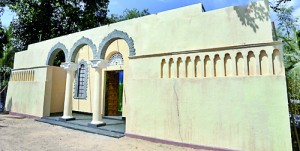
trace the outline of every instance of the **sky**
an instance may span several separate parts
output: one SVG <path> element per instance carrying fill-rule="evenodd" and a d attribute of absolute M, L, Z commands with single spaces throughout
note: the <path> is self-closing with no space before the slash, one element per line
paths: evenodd
<path fill-rule="evenodd" d="M 207 12 L 208 11 L 226 7 L 231 6 L 245 5 L 249 3 L 258 0 L 110 0 L 109 6 L 108 7 L 109 11 L 108 14 L 116 14 L 120 15 L 127 7 L 129 9 L 136 8 L 139 10 L 148 9 L 151 14 L 155 14 L 156 13 L 190 5 L 200 3 L 202 3 Z M 2 23 L 3 25 L 7 27 L 11 21 L 15 16 L 14 12 L 13 14 L 6 6 L 3 16 L 1 17 Z M 290 0 L 292 1 L 287 4 L 290 6 L 294 6 L 295 10 L 293 14 L 294 16 L 298 16 L 300 19 L 300 0 Z M 273 12 L 271 12 L 271 19 L 276 22 L 276 14 Z"/>

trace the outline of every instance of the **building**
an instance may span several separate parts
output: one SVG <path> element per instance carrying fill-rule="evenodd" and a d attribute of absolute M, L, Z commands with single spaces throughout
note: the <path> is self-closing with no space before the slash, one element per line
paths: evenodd
<path fill-rule="evenodd" d="M 88 112 L 93 114 L 93 119 L 90 124 L 101 126 L 103 115 L 120 115 L 126 118 L 126 136 L 141 138 L 176 144 L 182 144 L 217 150 L 291 150 L 291 143 L 288 108 L 281 42 L 274 41 L 272 37 L 272 30 L 267 2 L 261 1 L 246 6 L 230 7 L 203 13 L 202 4 L 194 5 L 100 27 L 71 34 L 29 45 L 28 50 L 16 53 L 14 67 L 8 87 L 6 102 L 6 109 L 13 113 L 23 114 L 38 117 L 44 117 L 56 112 L 64 112 L 62 119 L 69 120 L 73 118 L 72 111 Z M 65 56 L 65 62 L 59 67 L 53 66 L 53 62 L 58 52 L 63 52 Z"/>

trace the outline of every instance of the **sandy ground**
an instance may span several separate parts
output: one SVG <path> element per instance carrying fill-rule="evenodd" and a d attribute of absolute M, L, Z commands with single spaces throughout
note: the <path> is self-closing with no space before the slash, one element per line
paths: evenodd
<path fill-rule="evenodd" d="M 142 140 L 125 137 L 118 139 L 100 135 L 83 132 L 75 130 L 69 129 L 63 127 L 37 122 L 32 119 L 22 118 L 16 116 L 8 115 L 4 115 L 0 114 L 0 151 L 25 151 L 29 150 L 31 151 L 35 150 L 58 151 L 67 151 L 71 150 L 78 151 L 83 151 L 85 150 L 90 151 L 94 150 L 103 151 L 168 151 L 172 150 L 179 151 L 194 151 L 194 149 L 189 148 L 185 148 L 169 145 L 157 143 L 154 143 Z"/>

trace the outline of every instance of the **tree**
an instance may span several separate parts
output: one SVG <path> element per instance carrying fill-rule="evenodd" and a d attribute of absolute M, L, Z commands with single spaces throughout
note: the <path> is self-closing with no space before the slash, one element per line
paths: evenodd
<path fill-rule="evenodd" d="M 298 19 L 298 18 L 293 17 L 292 13 L 293 13 L 294 8 L 292 7 L 287 8 L 283 6 L 279 8 L 277 12 L 278 22 L 277 34 L 280 40 L 282 40 L 283 44 L 284 56 L 284 60 L 287 74 L 291 69 L 295 68 L 294 67 L 294 65 L 300 62 L 300 54 L 299 35 L 299 30 L 297 33 L 297 27 L 299 26 Z"/>
<path fill-rule="evenodd" d="M 68 34 L 92 28 L 97 27 L 105 23 L 105 22 L 109 0 L 99 0 L 95 1 L 85 0 L 31 0 L 27 1 L 21 0 L 10 0 L 6 3 L 10 9 L 16 13 L 17 19 L 13 20 L 12 24 L 13 28 L 12 32 L 13 36 L 13 45 L 19 50 L 17 51 L 25 50 L 29 44 L 34 43 L 41 41 Z"/>
<path fill-rule="evenodd" d="M 292 0 L 275 0 L 274 5 L 272 2 L 270 6 L 272 10 L 273 8 L 274 12 L 276 12 L 280 11 L 281 7 L 282 9 L 281 5 L 291 1 Z"/>
<path fill-rule="evenodd" d="M 141 11 L 140 11 L 135 8 L 131 9 L 126 9 L 123 11 L 123 15 L 121 15 L 111 14 L 110 17 L 107 18 L 107 23 L 113 23 L 122 21 L 131 19 L 140 17 L 149 15 L 150 14 L 148 10 L 149 9 L 144 9 Z"/>

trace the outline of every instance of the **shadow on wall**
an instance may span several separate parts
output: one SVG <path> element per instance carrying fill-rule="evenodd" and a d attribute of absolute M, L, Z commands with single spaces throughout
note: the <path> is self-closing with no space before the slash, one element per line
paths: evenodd
<path fill-rule="evenodd" d="M 265 6 L 262 5 L 261 3 L 250 3 L 249 5 L 243 6 L 234 6 L 234 10 L 235 10 L 243 26 L 250 26 L 253 30 L 255 33 L 259 27 L 256 22 L 257 20 L 262 21 L 268 21 L 269 19 L 269 12 L 267 8 L 265 7 L 266 5 L 268 8 L 268 2 L 264 0 Z"/>

